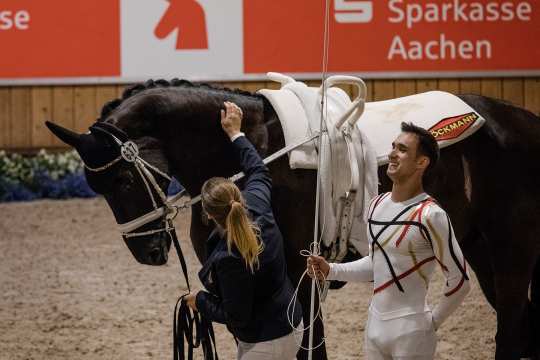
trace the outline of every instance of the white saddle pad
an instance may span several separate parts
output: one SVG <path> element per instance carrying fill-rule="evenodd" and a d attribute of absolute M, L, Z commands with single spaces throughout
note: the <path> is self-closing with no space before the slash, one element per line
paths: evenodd
<path fill-rule="evenodd" d="M 361 131 L 369 140 L 370 144 L 374 149 L 379 166 L 387 163 L 392 141 L 399 135 L 401 122 L 409 122 L 429 130 L 437 138 L 440 148 L 451 145 L 471 135 L 483 125 L 485 121 L 475 110 L 455 95 L 440 91 L 432 91 L 419 94 L 383 101 L 366 103 L 364 112 L 356 124 Z M 278 114 L 283 128 L 286 144 L 292 144 L 308 137 L 312 132 L 313 124 L 318 122 L 320 115 L 320 106 L 317 100 L 318 88 L 308 88 L 304 84 L 297 82 L 293 84 L 288 84 L 279 90 L 260 90 L 259 92 L 269 100 Z M 317 169 L 317 154 L 315 150 L 315 140 L 291 152 L 289 159 L 291 168 Z M 328 108 L 330 112 L 342 111 L 347 104 L 344 98 L 345 93 L 337 88 L 330 88 L 328 92 Z M 304 91 L 301 99 L 314 99 L 307 104 L 297 96 L 300 90 Z M 306 96 L 310 91 L 312 95 Z"/>
<path fill-rule="evenodd" d="M 387 164 L 392 142 L 401 132 L 400 126 L 401 122 L 409 122 L 429 130 L 438 141 L 440 149 L 453 144 L 471 135 L 483 125 L 485 121 L 475 110 L 455 95 L 440 91 L 432 91 L 419 94 L 383 101 L 366 103 L 364 113 L 356 124 L 369 139 L 376 152 L 378 165 Z"/>

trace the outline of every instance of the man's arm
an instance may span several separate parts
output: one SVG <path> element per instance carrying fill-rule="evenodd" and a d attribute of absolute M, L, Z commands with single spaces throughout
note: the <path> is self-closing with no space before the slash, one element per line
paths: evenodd
<path fill-rule="evenodd" d="M 336 280 L 350 282 L 368 282 L 373 281 L 373 266 L 371 256 L 368 255 L 358 260 L 352 262 L 342 263 L 331 263 L 328 275 L 327 280 Z"/>
<path fill-rule="evenodd" d="M 440 300 L 433 310 L 433 320 L 436 329 L 458 308 L 470 290 L 469 280 L 467 270 L 467 265 L 453 231 L 448 215 L 441 209 L 436 206 L 430 206 L 426 218 L 426 224 L 428 228 L 434 254 L 439 264 L 446 279 L 446 283 Z"/>
<path fill-rule="evenodd" d="M 329 280 L 334 280 L 350 282 L 368 282 L 373 281 L 373 266 L 370 249 L 370 254 L 358 260 L 345 263 L 328 263 L 322 256 L 310 256 L 307 261 L 307 270 L 308 274 L 311 278 L 315 277 L 320 280 L 324 279 Z"/>

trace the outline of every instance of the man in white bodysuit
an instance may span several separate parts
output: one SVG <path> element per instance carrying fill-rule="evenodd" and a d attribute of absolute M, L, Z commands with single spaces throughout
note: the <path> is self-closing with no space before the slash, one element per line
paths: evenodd
<path fill-rule="evenodd" d="M 381 194 L 372 200 L 368 214 L 368 237 L 370 241 L 369 255 L 357 261 L 339 264 L 335 263 L 329 264 L 321 256 L 308 257 L 308 274 L 312 277 L 329 280 L 374 282 L 373 298 L 370 305 L 365 333 L 365 357 L 370 360 L 388 359 L 415 360 L 433 359 L 436 346 L 436 330 L 453 311 L 459 306 L 470 289 L 467 272 L 467 265 L 455 237 L 448 215 L 423 189 L 423 178 L 435 165 L 439 156 L 439 148 L 433 136 L 426 130 L 407 123 L 401 123 L 401 133 L 392 144 L 387 174 L 393 182 L 392 193 Z M 433 310 L 429 308 L 426 298 L 429 282 L 436 266 L 440 268 L 445 276 L 446 282 L 443 294 Z"/>

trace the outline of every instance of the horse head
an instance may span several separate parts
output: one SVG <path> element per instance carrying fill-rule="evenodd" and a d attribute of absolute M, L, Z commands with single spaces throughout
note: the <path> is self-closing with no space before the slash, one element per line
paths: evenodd
<path fill-rule="evenodd" d="M 165 194 L 170 181 L 170 175 L 176 177 L 192 198 L 199 194 L 203 182 L 214 176 L 230 176 L 239 170 L 232 147 L 220 125 L 220 111 L 223 107 L 223 101 L 234 101 L 243 108 L 245 116 L 243 130 L 264 153 L 267 140 L 266 128 L 263 123 L 263 110 L 262 101 L 248 94 L 202 86 L 196 86 L 183 81 L 172 86 L 151 82 L 160 86 L 139 85 L 125 91 L 123 99 L 110 102 L 103 109 L 101 117 L 86 134 L 78 134 L 47 121 L 48 128 L 64 142 L 76 149 L 85 165 L 85 176 L 90 187 L 105 198 L 113 213 L 128 247 L 137 261 L 143 264 L 159 265 L 166 264 L 172 236 L 176 236 L 171 219 L 176 213 L 176 207 L 168 201 Z M 193 206 L 191 219 L 201 220 L 200 206 Z M 209 224 L 207 234 L 212 230 L 214 224 Z"/>
<path fill-rule="evenodd" d="M 168 164 L 161 150 L 159 142 L 150 137 L 142 137 L 132 142 L 124 132 L 110 123 L 98 122 L 91 126 L 89 133 L 79 134 L 47 121 L 48 128 L 65 143 L 75 148 L 85 165 L 85 173 L 88 184 L 96 192 L 103 195 L 111 209 L 118 224 L 124 240 L 136 260 L 142 264 L 161 265 L 167 262 L 171 240 L 169 232 L 174 231 L 167 220 L 164 206 L 164 195 L 171 179 L 161 174 L 168 174 Z"/>

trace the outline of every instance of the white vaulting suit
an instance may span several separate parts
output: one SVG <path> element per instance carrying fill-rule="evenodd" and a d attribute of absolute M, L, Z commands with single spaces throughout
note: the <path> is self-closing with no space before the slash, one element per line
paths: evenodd
<path fill-rule="evenodd" d="M 449 218 L 434 200 L 425 193 L 403 202 L 393 202 L 389 192 L 378 196 L 371 203 L 368 214 L 368 237 L 370 241 L 369 255 L 357 261 L 339 264 L 330 264 L 328 280 L 355 281 L 374 281 L 374 293 L 369 310 L 365 336 L 365 348 L 366 358 L 370 360 L 387 359 L 433 359 L 436 346 L 436 336 L 435 331 L 463 300 L 470 288 L 467 272 L 467 266 L 454 234 Z M 429 282 L 436 266 L 441 268 L 446 280 L 446 285 L 439 301 L 433 310 L 429 308 L 426 298 Z"/>

